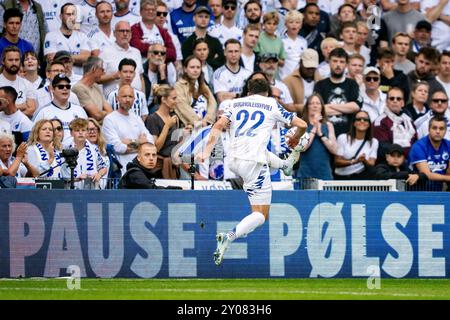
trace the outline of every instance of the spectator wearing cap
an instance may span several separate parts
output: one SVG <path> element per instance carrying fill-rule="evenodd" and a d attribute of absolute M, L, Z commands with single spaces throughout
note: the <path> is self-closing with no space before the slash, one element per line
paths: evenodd
<path fill-rule="evenodd" d="M 143 92 L 144 84 L 143 75 L 143 64 L 141 54 L 139 50 L 131 46 L 130 47 L 131 33 L 131 28 L 129 23 L 125 21 L 119 21 L 115 26 L 114 33 L 116 40 L 115 45 L 110 46 L 102 53 L 98 56 L 104 61 L 105 74 L 100 79 L 99 83 L 103 84 L 103 91 L 105 96 L 115 89 L 119 81 L 120 77 L 118 68 L 120 61 L 124 58 L 132 58 L 136 63 L 137 67 L 135 76 L 132 82 L 132 87 Z"/>
<path fill-rule="evenodd" d="M 160 43 L 166 48 L 165 63 L 175 62 L 176 58 L 176 51 L 169 34 L 166 30 L 156 25 L 156 10 L 157 4 L 156 0 L 142 0 L 140 4 L 140 11 L 142 19 L 143 20 L 131 26 L 131 30 L 132 36 L 130 41 L 130 45 L 136 48 L 140 51 L 143 58 L 147 57 L 148 48 L 151 43 Z"/>
<path fill-rule="evenodd" d="M 308 3 L 304 8 L 303 15 L 304 13 L 304 18 L 302 27 L 299 33 L 299 35 L 303 37 L 307 40 L 308 48 L 316 50 L 319 54 L 319 61 L 323 60 L 320 50 L 321 43 L 324 38 L 319 31 L 320 17 L 320 9 L 318 5 L 314 3 Z"/>
<path fill-rule="evenodd" d="M 278 63 L 279 61 L 277 55 L 273 53 L 265 53 L 260 56 L 259 62 L 259 66 L 260 70 L 266 74 L 268 79 L 271 86 L 279 89 L 281 94 L 280 95 L 280 99 L 286 108 L 291 111 L 296 111 L 293 107 L 293 100 L 291 96 L 290 92 L 287 86 L 281 81 L 276 78 L 278 71 Z"/>
<path fill-rule="evenodd" d="M 374 173 L 374 179 L 384 180 L 393 179 L 404 180 L 410 186 L 416 185 L 419 182 L 423 182 L 427 180 L 427 175 L 419 171 L 419 173 L 411 171 L 408 167 L 405 161 L 406 159 L 403 148 L 397 144 L 392 144 L 389 148 L 385 154 L 385 162 L 379 164 L 375 166 Z"/>
<path fill-rule="evenodd" d="M 317 70 L 319 63 L 319 54 L 313 49 L 306 48 L 302 53 L 298 68 L 285 78 L 282 80 L 288 88 L 293 101 L 296 112 L 302 112 L 304 104 L 309 96 L 313 93 L 315 84 L 320 78 L 319 74 Z"/>
<path fill-rule="evenodd" d="M 241 55 L 241 61 L 244 67 L 251 72 L 256 71 L 258 67 L 257 65 L 258 61 L 258 56 L 254 51 L 254 47 L 255 49 L 260 34 L 260 30 L 259 26 L 253 24 L 249 24 L 244 28 Z"/>
<path fill-rule="evenodd" d="M 51 104 L 41 109 L 34 119 L 34 123 L 42 119 L 52 119 L 57 118 L 63 123 L 64 135 L 63 145 L 65 145 L 69 140 L 71 136 L 69 125 L 71 121 L 77 118 L 83 118 L 87 119 L 88 117 L 84 109 L 80 106 L 69 102 L 69 100 L 71 89 L 71 80 L 64 74 L 55 75 L 51 83 L 50 90 L 53 97 Z"/>
<path fill-rule="evenodd" d="M 441 0 L 439 1 L 422 1 L 421 8 L 422 12 L 425 12 L 425 16 L 430 23 L 432 23 L 432 27 L 433 31 L 431 35 L 432 43 L 431 41 L 432 46 L 441 51 L 445 50 L 450 48 L 450 4 L 448 0 Z"/>
<path fill-rule="evenodd" d="M 61 21 L 61 25 L 59 29 L 45 34 L 44 53 L 48 62 L 52 61 L 57 51 L 64 50 L 68 51 L 71 55 L 74 64 L 73 73 L 80 75 L 82 75 L 82 64 L 87 61 L 87 59 L 90 55 L 90 48 L 87 36 L 83 33 L 74 29 L 74 26 L 77 14 L 77 7 L 71 3 L 66 3 L 61 8 L 61 12 L 60 17 Z"/>
<path fill-rule="evenodd" d="M 362 110 L 366 111 L 369 115 L 370 119 L 372 123 L 382 114 L 385 106 L 386 100 L 386 96 L 379 88 L 381 75 L 379 69 L 375 67 L 365 67 L 363 74 L 364 90 L 361 90 L 361 94 L 363 98 L 363 103 Z"/>
<path fill-rule="evenodd" d="M 224 64 L 224 60 L 223 49 L 221 42 L 216 38 L 208 34 L 207 31 L 210 21 L 210 12 L 208 8 L 204 6 L 200 6 L 195 9 L 193 18 L 195 25 L 195 29 L 193 33 L 182 43 L 182 49 L 183 59 L 185 59 L 189 56 L 193 54 L 193 46 L 196 39 L 201 38 L 205 38 L 208 45 L 209 53 L 207 60 L 207 63 L 212 66 L 214 70 Z"/>
<path fill-rule="evenodd" d="M 277 55 L 279 60 L 278 62 L 280 67 L 283 67 L 285 62 L 286 56 L 283 43 L 281 39 L 276 35 L 277 28 L 279 23 L 279 16 L 276 11 L 272 11 L 267 13 L 263 15 L 263 30 L 259 36 L 257 44 L 255 48 L 255 52 L 261 55 L 265 53 L 273 53 Z"/>
<path fill-rule="evenodd" d="M 405 32 L 409 34 L 413 32 L 414 28 L 419 21 L 425 20 L 425 16 L 421 13 L 412 7 L 410 0 L 398 0 L 397 3 L 398 4 L 397 8 L 391 11 L 387 12 L 384 16 L 384 20 L 387 26 L 389 43 L 391 43 L 393 36 L 398 32 Z"/>
<path fill-rule="evenodd" d="M 415 57 L 422 47 L 426 47 L 430 46 L 431 42 L 431 36 L 432 26 L 429 22 L 425 20 L 420 20 L 416 25 L 413 32 L 411 45 L 408 54 L 408 58 L 413 62 Z"/>
<path fill-rule="evenodd" d="M 226 41 L 224 53 L 225 57 L 225 64 L 216 70 L 215 69 L 213 81 L 214 94 L 216 95 L 218 104 L 227 99 L 233 99 L 239 96 L 242 90 L 245 81 L 251 73 L 251 72 L 240 65 L 241 49 L 241 43 L 235 39 L 230 39 Z"/>
<path fill-rule="evenodd" d="M 429 181 L 426 187 L 427 190 L 442 191 L 443 187 L 443 182 L 450 182 L 449 162 L 450 146 L 450 141 L 445 138 L 446 134 L 448 134 L 448 123 L 446 117 L 438 114 L 429 119 L 427 134 L 421 138 L 413 145 L 409 154 L 409 160 L 410 168 L 426 175 Z"/>
<path fill-rule="evenodd" d="M 406 57 L 408 53 L 410 48 L 411 39 L 408 34 L 401 32 L 394 34 L 392 42 L 392 48 L 395 54 L 394 68 L 401 71 L 406 75 L 410 72 L 415 69 L 415 64 Z"/>
<path fill-rule="evenodd" d="M 221 23 L 216 25 L 208 32 L 210 36 L 217 38 L 223 46 L 227 39 L 233 38 L 241 41 L 243 33 L 241 29 L 237 27 L 235 19 L 237 11 L 237 0 L 224 0 L 223 2 L 222 19 Z"/>
<path fill-rule="evenodd" d="M 74 86 L 82 77 L 82 75 L 73 73 L 74 61 L 72 56 L 69 51 L 63 50 L 59 50 L 61 51 L 56 52 L 53 58 L 52 62 L 56 62 L 60 63 L 64 65 L 65 71 L 64 73 L 71 79 L 71 82 Z"/>
<path fill-rule="evenodd" d="M 120 21 L 124 21 L 128 22 L 131 26 L 135 24 L 140 22 L 141 18 L 138 14 L 132 11 L 130 7 L 130 0 L 114 0 L 115 7 L 115 11 L 112 18 L 111 25 L 113 29 L 115 29 L 115 25 Z M 132 2 L 135 4 L 138 2 Z"/>
<path fill-rule="evenodd" d="M 403 108 L 405 104 L 403 93 L 400 88 L 393 87 L 387 92 L 386 105 L 381 115 L 374 121 L 374 137 L 378 139 L 379 143 L 378 156 L 378 160 L 384 160 L 384 156 L 386 152 L 393 143 L 399 144 L 404 150 L 405 156 L 407 156 L 412 145 L 417 139 L 416 129 L 411 118 L 404 112 Z"/>
<path fill-rule="evenodd" d="M 21 64 L 20 51 L 16 46 L 9 46 L 4 49 L 2 57 L 3 71 L 0 75 L 0 86 L 12 86 L 16 90 L 18 95 L 15 103 L 18 109 L 22 111 L 27 116 L 31 118 L 36 108 L 36 91 L 28 80 L 18 76 Z"/>
<path fill-rule="evenodd" d="M 431 97 L 435 91 L 445 91 L 441 83 L 436 80 L 436 76 L 432 72 L 432 65 L 438 61 L 439 57 L 439 52 L 435 49 L 431 47 L 424 47 L 419 50 L 419 52 L 415 58 L 415 70 L 411 71 L 407 76 L 409 85 L 410 88 L 415 82 L 422 81 L 426 81 L 429 85 L 429 97 L 428 104 L 430 103 Z"/>
<path fill-rule="evenodd" d="M 387 93 L 391 87 L 398 87 L 402 89 L 404 93 L 404 97 L 408 99 L 410 90 L 409 88 L 408 79 L 406 75 L 404 75 L 402 71 L 394 69 L 394 64 L 395 54 L 391 48 L 379 48 L 378 52 L 377 65 L 379 69 L 381 74 L 381 78 L 380 89 L 383 93 Z"/>
<path fill-rule="evenodd" d="M 21 11 L 17 8 L 11 8 L 6 10 L 3 16 L 4 28 L 3 36 L 0 39 L 0 57 L 5 47 L 12 45 L 18 47 L 20 51 L 21 59 L 25 52 L 33 52 L 35 51 L 32 44 L 30 42 L 19 37 L 20 30 L 22 25 L 23 15 Z"/>
<path fill-rule="evenodd" d="M 351 116 L 361 109 L 363 101 L 358 86 L 355 80 L 347 78 L 344 75 L 348 62 L 348 56 L 343 48 L 336 48 L 330 52 L 330 70 L 331 74 L 329 78 L 323 79 L 317 82 L 314 87 L 314 91 L 321 95 L 325 103 L 325 108 L 330 120 L 333 124 L 337 137 L 341 134 L 349 132 L 352 124 L 350 120 Z"/>
<path fill-rule="evenodd" d="M 209 21 L 207 27 L 214 25 L 214 18 L 208 8 L 204 6 L 197 4 L 195 0 L 183 0 L 182 6 L 172 11 L 170 14 L 171 25 L 173 33 L 177 36 L 182 45 L 190 35 L 191 36 L 195 29 L 194 15 L 200 12 L 204 12 L 205 8 L 208 10 L 210 20 Z M 200 6 L 202 9 L 197 10 Z M 184 59 L 186 57 L 183 53 Z"/>
<path fill-rule="evenodd" d="M 281 38 L 286 56 L 284 67 L 280 68 L 280 78 L 282 79 L 286 77 L 292 73 L 298 66 L 302 52 L 307 48 L 307 42 L 302 36 L 298 35 L 299 32 L 302 27 L 303 20 L 303 16 L 299 11 L 293 10 L 287 13 L 284 20 L 285 22 L 285 27 L 286 31 L 282 34 Z"/>
<path fill-rule="evenodd" d="M 57 74 L 65 74 L 65 68 L 63 63 L 57 60 L 56 60 L 46 66 L 46 74 L 45 85 L 41 88 L 37 90 L 36 95 L 37 107 L 34 113 L 33 118 L 39 113 L 41 109 L 50 105 L 53 99 L 52 92 L 50 89 L 50 86 L 53 79 Z M 70 91 L 69 102 L 76 105 L 80 105 L 78 98 L 72 91 Z"/>
<path fill-rule="evenodd" d="M 87 61 L 83 66 L 84 73 L 82 79 L 71 89 L 77 96 L 81 105 L 85 110 L 88 116 L 95 119 L 100 122 L 101 122 L 106 115 L 112 112 L 112 107 L 106 100 L 100 87 L 97 82 L 99 81 L 104 73 L 103 60 L 98 57 L 89 57 Z"/>
<path fill-rule="evenodd" d="M 439 58 L 439 71 L 437 77 L 436 75 L 436 80 L 444 87 L 448 96 L 450 96 L 450 51 L 443 51 Z"/>
<path fill-rule="evenodd" d="M 29 118 L 21 111 L 16 107 L 17 91 L 13 87 L 9 86 L 0 87 L 0 119 L 5 121 L 9 123 L 13 134 L 15 134 L 16 139 L 15 143 L 19 144 L 24 141 L 27 141 L 33 126 L 33 124 Z"/>

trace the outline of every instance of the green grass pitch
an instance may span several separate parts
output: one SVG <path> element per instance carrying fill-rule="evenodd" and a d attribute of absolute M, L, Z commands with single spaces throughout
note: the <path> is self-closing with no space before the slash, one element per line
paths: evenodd
<path fill-rule="evenodd" d="M 30 278 L 32 279 L 0 279 L 0 299 L 4 300 L 19 299 L 23 300 L 30 299 L 56 300 L 61 299 L 68 300 L 109 299 L 190 300 L 217 300 L 219 296 L 221 300 L 301 300 L 305 299 L 336 300 L 342 299 L 351 300 L 370 300 L 374 299 L 405 300 L 415 299 L 426 300 L 442 299 L 450 300 L 450 279 L 381 279 L 381 289 L 367 289 L 367 279 L 219 279 L 92 279 L 82 278 L 79 290 L 68 290 L 66 278 L 50 279 Z"/>

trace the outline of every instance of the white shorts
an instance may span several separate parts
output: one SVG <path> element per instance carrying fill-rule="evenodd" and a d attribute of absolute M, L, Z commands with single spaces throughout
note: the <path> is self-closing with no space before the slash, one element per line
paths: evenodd
<path fill-rule="evenodd" d="M 238 159 L 234 158 L 230 163 L 230 170 L 243 179 L 243 189 L 247 194 L 251 205 L 271 205 L 272 189 L 270 174 L 270 170 L 267 164 L 259 163 L 254 161 Z"/>

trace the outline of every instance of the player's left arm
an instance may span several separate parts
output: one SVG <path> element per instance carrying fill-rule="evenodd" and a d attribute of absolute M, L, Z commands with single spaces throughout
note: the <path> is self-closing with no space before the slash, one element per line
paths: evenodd
<path fill-rule="evenodd" d="M 289 146 L 294 147 L 298 144 L 300 137 L 305 133 L 308 126 L 306 122 L 300 118 L 295 115 L 294 116 L 291 122 L 291 126 L 293 126 L 297 127 L 297 129 L 294 134 L 289 140 Z"/>
<path fill-rule="evenodd" d="M 202 162 L 210 157 L 211 152 L 217 141 L 223 131 L 228 125 L 230 121 L 227 117 L 223 116 L 213 125 L 213 126 L 209 134 L 209 138 L 205 148 L 200 154 L 196 157 L 199 162 Z"/>

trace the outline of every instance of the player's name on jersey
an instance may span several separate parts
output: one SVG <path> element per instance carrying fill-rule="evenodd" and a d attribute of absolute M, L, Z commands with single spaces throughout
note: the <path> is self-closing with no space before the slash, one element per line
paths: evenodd
<path fill-rule="evenodd" d="M 233 107 L 239 108 L 240 107 L 248 107 L 261 108 L 270 111 L 272 110 L 272 106 L 267 104 L 256 102 L 252 102 L 245 101 L 241 102 L 237 102 L 233 103 Z"/>

